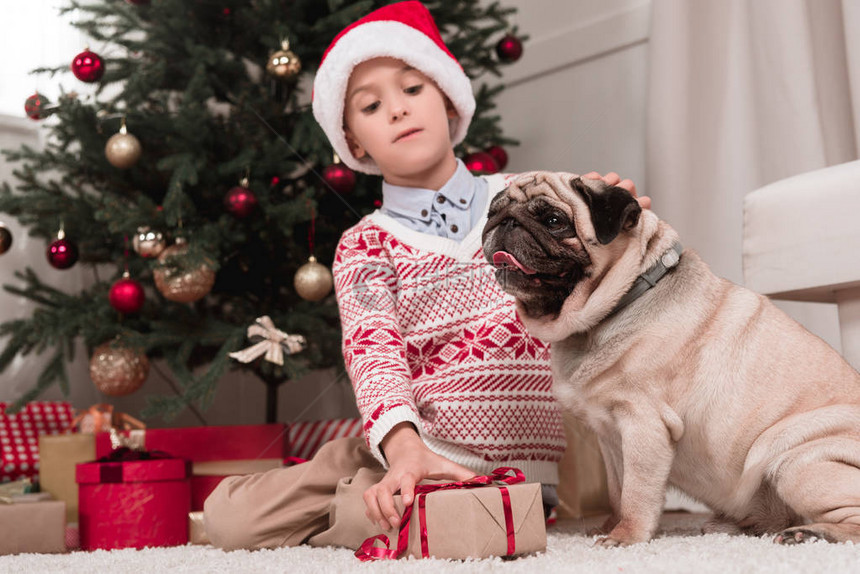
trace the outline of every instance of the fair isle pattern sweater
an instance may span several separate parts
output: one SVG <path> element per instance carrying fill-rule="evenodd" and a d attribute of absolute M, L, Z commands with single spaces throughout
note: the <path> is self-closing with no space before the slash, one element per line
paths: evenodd
<path fill-rule="evenodd" d="M 486 219 L 486 206 L 482 217 L 461 243 L 412 230 L 377 210 L 344 233 L 337 248 L 333 268 L 343 333 L 343 353 L 364 425 L 365 437 L 373 454 L 385 465 L 378 443 L 398 423 L 411 421 L 430 449 L 483 475 L 500 466 L 515 466 L 524 471 L 529 481 L 558 484 L 557 464 L 566 445 L 560 414 L 552 394 L 549 346 L 529 336 L 517 316 L 513 298 L 501 290 L 481 250 L 481 235 Z M 512 176 L 488 176 L 490 197 L 505 187 Z"/>

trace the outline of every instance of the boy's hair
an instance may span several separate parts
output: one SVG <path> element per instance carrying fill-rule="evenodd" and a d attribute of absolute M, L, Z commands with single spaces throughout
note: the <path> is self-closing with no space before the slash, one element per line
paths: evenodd
<path fill-rule="evenodd" d="M 314 116 L 325 132 L 335 151 L 350 168 L 369 174 L 380 174 L 379 166 L 368 156 L 356 160 L 350 151 L 344 132 L 344 110 L 347 85 L 354 67 L 363 62 L 378 57 L 396 58 L 418 70 L 434 81 L 450 101 L 457 113 L 449 122 L 452 144 L 456 145 L 464 139 L 475 110 L 475 101 L 470 82 L 459 63 L 445 45 L 430 12 L 418 1 L 410 0 L 379 8 L 347 27 L 336 36 L 324 54 L 315 78 L 312 100 Z"/>

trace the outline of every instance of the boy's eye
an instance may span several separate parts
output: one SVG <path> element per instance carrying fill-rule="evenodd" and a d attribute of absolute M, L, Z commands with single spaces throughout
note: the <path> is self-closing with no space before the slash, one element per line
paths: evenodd
<path fill-rule="evenodd" d="M 369 105 L 362 108 L 360 109 L 364 113 L 373 113 L 379 106 L 380 104 L 377 100 Z"/>
<path fill-rule="evenodd" d="M 407 87 L 404 90 L 405 93 L 413 95 L 420 93 L 423 88 L 423 84 L 418 84 L 416 85 Z"/>

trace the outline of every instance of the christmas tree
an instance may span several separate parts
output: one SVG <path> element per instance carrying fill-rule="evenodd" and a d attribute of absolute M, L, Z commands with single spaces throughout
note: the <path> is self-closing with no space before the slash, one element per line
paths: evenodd
<path fill-rule="evenodd" d="M 169 418 L 195 402 L 204 409 L 214 396 L 219 379 L 231 368 L 252 369 L 271 389 L 312 369 L 337 365 L 341 360 L 339 323 L 328 271 L 339 235 L 379 205 L 379 178 L 354 173 L 338 162 L 309 108 L 313 73 L 331 39 L 346 25 L 387 2 L 330 0 L 91 0 L 70 2 L 62 11 L 74 11 L 91 44 L 69 64 L 37 70 L 69 85 L 84 81 L 96 86 L 94 97 L 82 98 L 69 88 L 53 106 L 36 93 L 26 101 L 26 113 L 35 120 L 50 116 L 45 149 L 4 150 L 7 161 L 16 162 L 15 182 L 2 184 L 0 212 L 11 214 L 49 246 L 49 262 L 60 270 L 76 264 L 92 267 L 94 280 L 84 291 L 71 293 L 48 286 L 29 268 L 15 273 L 21 282 L 3 288 L 39 304 L 33 316 L 0 324 L 5 347 L 0 355 L 0 373 L 16 356 L 50 352 L 51 359 L 30 391 L 17 399 L 17 407 L 56 383 L 68 392 L 67 363 L 72 360 L 75 340 L 82 339 L 92 356 L 91 371 L 105 378 L 100 388 L 110 394 L 128 393 L 145 378 L 148 360 L 164 360 L 176 382 L 177 396 L 150 396 L 144 416 L 159 414 Z M 522 45 L 508 22 L 512 8 L 466 0 L 427 3 L 448 45 L 476 86 L 477 111 L 466 141 L 455 150 L 471 169 L 492 171 L 505 161 L 504 146 L 516 143 L 501 134 L 492 102 L 503 86 L 483 83 L 500 73 L 500 65 L 518 58 Z M 277 329 L 306 338 L 306 349 L 283 357 L 283 366 L 260 358 L 244 364 L 228 355 L 248 346 L 246 331 L 260 316 L 269 316 Z"/>

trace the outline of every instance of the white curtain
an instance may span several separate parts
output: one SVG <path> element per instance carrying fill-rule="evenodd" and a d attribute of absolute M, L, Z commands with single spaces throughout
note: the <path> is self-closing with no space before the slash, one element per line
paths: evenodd
<path fill-rule="evenodd" d="M 752 190 L 788 176 L 857 159 L 860 136 L 860 0 L 653 0 L 647 121 L 647 193 L 653 197 L 655 210 L 679 231 L 686 245 L 696 249 L 717 274 L 742 284 L 742 249 L 743 197 Z M 808 327 L 838 347 L 835 310 L 807 304 L 779 304 Z"/>

